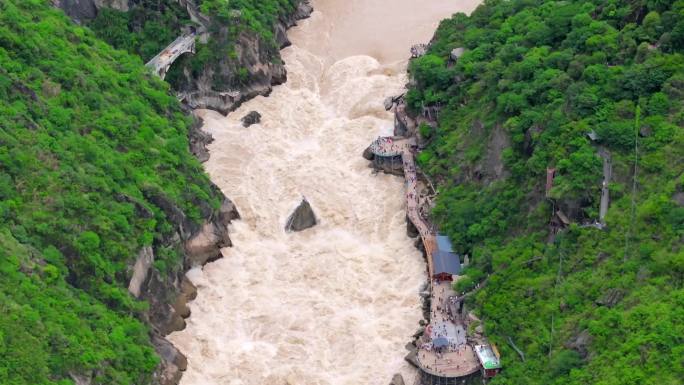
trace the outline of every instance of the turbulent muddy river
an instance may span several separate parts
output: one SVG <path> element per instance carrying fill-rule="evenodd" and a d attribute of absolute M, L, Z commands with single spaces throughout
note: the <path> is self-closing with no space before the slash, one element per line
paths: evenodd
<path fill-rule="evenodd" d="M 267 97 L 257 97 L 226 117 L 212 111 L 198 111 L 205 120 L 204 128 L 217 140 L 210 146 L 211 158 L 205 165 L 213 181 L 235 202 L 243 219 L 232 224 L 231 237 L 235 247 L 223 249 L 224 258 L 187 274 L 199 289 L 186 329 L 169 337 L 189 359 L 189 367 L 182 380 L 183 385 L 245 384 L 256 385 L 369 385 L 388 383 L 394 373 L 402 372 L 410 385 L 415 375 L 403 360 L 405 346 L 422 318 L 418 293 L 425 280 L 425 263 L 406 233 L 402 178 L 372 173 L 361 153 L 376 136 L 392 134 L 393 117 L 383 109 L 383 98 L 401 93 L 406 82 L 405 67 L 411 44 L 429 41 L 438 21 L 456 11 L 470 12 L 478 1 L 436 0 L 313 0 L 314 14 L 289 32 L 293 45 L 283 51 L 289 80 Z M 318 226 L 300 233 L 284 232 L 286 218 L 304 196 L 309 200 L 319 220 Z M 239 119 L 253 109 L 264 115 L 261 124 L 243 128 Z"/>

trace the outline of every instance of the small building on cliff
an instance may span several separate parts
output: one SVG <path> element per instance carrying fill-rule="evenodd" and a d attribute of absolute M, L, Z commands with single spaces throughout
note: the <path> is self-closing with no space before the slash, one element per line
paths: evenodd
<path fill-rule="evenodd" d="M 482 368 L 482 375 L 485 379 L 493 377 L 497 375 L 500 371 L 502 367 L 500 361 L 498 351 L 491 345 L 487 344 L 485 345 L 476 345 L 474 349 Z"/>
<path fill-rule="evenodd" d="M 452 281 L 454 275 L 460 275 L 460 258 L 458 254 L 454 253 L 452 244 L 451 243 L 447 236 L 441 235 L 436 235 L 437 247 L 432 255 L 433 263 L 433 279 L 440 281 Z"/>

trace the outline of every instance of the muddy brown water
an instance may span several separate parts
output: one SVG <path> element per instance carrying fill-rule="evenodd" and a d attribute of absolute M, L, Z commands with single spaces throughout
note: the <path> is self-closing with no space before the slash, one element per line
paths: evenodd
<path fill-rule="evenodd" d="M 214 136 L 206 169 L 215 183 L 235 202 L 243 218 L 230 227 L 234 247 L 223 249 L 224 258 L 187 273 L 199 289 L 186 330 L 171 334 L 170 339 L 188 358 L 190 364 L 182 379 L 182 385 L 366 385 L 388 383 L 394 373 L 401 372 L 410 383 L 416 373 L 404 361 L 404 346 L 417 327 L 421 314 L 418 292 L 425 281 L 425 263 L 406 233 L 403 179 L 387 175 L 373 175 L 361 153 L 375 137 L 392 133 L 393 117 L 383 109 L 383 98 L 403 92 L 406 62 L 411 44 L 429 41 L 439 21 L 457 11 L 471 12 L 478 1 L 424 0 L 316 0 L 314 15 L 289 32 L 293 45 L 282 52 L 289 73 L 289 82 L 276 88 L 269 97 L 257 97 L 226 117 L 211 111 L 197 111 L 205 120 L 204 129 Z M 304 195 L 309 200 L 319 219 L 318 226 L 300 233 L 285 233 L 285 220 Z M 253 109 L 263 114 L 262 123 L 245 129 L 239 119 Z"/>

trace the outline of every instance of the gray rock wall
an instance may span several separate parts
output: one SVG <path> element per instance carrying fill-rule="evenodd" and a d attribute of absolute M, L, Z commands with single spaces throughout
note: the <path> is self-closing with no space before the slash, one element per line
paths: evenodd
<path fill-rule="evenodd" d="M 221 257 L 220 248 L 232 246 L 228 231 L 228 226 L 232 220 L 239 218 L 239 214 L 231 201 L 225 198 L 220 210 L 209 212 L 201 226 L 189 226 L 183 211 L 158 197 L 156 202 L 163 202 L 162 208 L 175 226 L 177 232 L 158 243 L 157 247 L 171 247 L 181 251 L 183 256 L 181 265 L 164 272 L 157 270 L 152 263 L 154 256 L 152 247 L 142 249 L 132 269 L 132 275 L 128 289 L 137 297 L 149 303 L 149 309 L 144 316 L 152 328 L 152 342 L 161 359 L 160 364 L 153 376 L 153 385 L 176 385 L 187 365 L 187 360 L 176 348 L 163 337 L 168 334 L 185 328 L 185 319 L 191 315 L 187 303 L 196 297 L 196 289 L 184 274 L 191 268 L 203 265 Z"/>
<path fill-rule="evenodd" d="M 105 8 L 110 8 L 126 12 L 130 9 L 130 4 L 129 0 L 52 0 L 53 6 L 63 9 L 66 14 L 73 20 L 78 23 L 81 23 L 92 19 L 96 17 L 100 9 Z"/>
<path fill-rule="evenodd" d="M 238 38 L 236 46 L 236 59 L 227 56 L 212 66 L 207 66 L 198 73 L 192 70 L 189 61 L 178 63 L 182 70 L 182 78 L 172 83 L 184 97 L 184 101 L 189 107 L 194 109 L 201 108 L 212 109 L 226 114 L 236 109 L 245 101 L 257 96 L 268 96 L 275 85 L 283 84 L 287 79 L 286 69 L 280 57 L 279 52 L 253 32 L 245 31 Z M 274 36 L 279 47 L 283 48 L 291 44 L 286 33 L 287 29 L 295 25 L 298 20 L 309 17 L 313 10 L 307 0 L 301 0 L 296 9 L 291 15 L 281 18 L 274 28 Z M 249 75 L 246 81 L 238 86 L 231 86 L 235 81 L 237 72 L 241 69 L 246 69 Z M 228 27 L 221 27 L 211 35 L 211 39 L 228 40 Z"/>

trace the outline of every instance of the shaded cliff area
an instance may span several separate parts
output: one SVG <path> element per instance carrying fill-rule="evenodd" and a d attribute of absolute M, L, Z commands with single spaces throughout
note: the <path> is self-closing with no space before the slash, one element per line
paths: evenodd
<path fill-rule="evenodd" d="M 506 368 L 491 384 L 676 384 L 684 378 L 682 326 L 684 293 L 684 2 L 631 1 L 488 1 L 469 16 L 458 14 L 442 22 L 425 55 L 412 60 L 410 89 L 398 107 L 398 129 L 418 135 L 423 150 L 418 156 L 419 165 L 439 190 L 432 216 L 450 237 L 458 251 L 468 255 L 470 263 L 455 288 L 460 292 L 474 291 L 468 295 L 468 306 L 476 308 L 489 338 L 499 346 Z"/>
<path fill-rule="evenodd" d="M 238 107 L 242 102 L 258 95 L 270 94 L 273 85 L 282 84 L 286 79 L 286 72 L 279 51 L 290 43 L 285 30 L 295 25 L 297 20 L 308 17 L 313 10 L 306 0 L 219 1 L 215 0 L 117 0 L 55 0 L 55 4 L 59 6 L 76 21 L 87 25 L 95 31 L 96 35 L 115 47 L 140 56 L 146 62 L 184 32 L 197 31 L 199 36 L 196 52 L 182 55 L 172 66 L 166 79 L 185 104 L 192 108 L 207 108 L 227 113 Z"/>
<path fill-rule="evenodd" d="M 151 74 L 136 55 L 113 49 L 89 29 L 74 24 L 96 23 L 103 9 L 127 14 L 126 20 L 138 20 L 134 15 L 154 15 L 154 10 L 137 8 L 142 4 L 167 4 L 163 27 L 175 29 L 186 22 L 183 10 L 168 2 L 80 0 L 32 1 L 7 0 L 0 3 L 0 164 L 0 270 L 0 356 L 0 384 L 176 384 L 188 362 L 163 336 L 183 328 L 190 313 L 186 302 L 195 298 L 195 288 L 184 276 L 188 269 L 221 257 L 220 248 L 231 246 L 227 225 L 239 215 L 232 203 L 212 184 L 189 149 L 200 151 L 210 138 L 195 129 L 199 126 L 173 95 L 168 85 Z M 73 19 L 69 20 L 54 4 L 66 10 Z"/>

